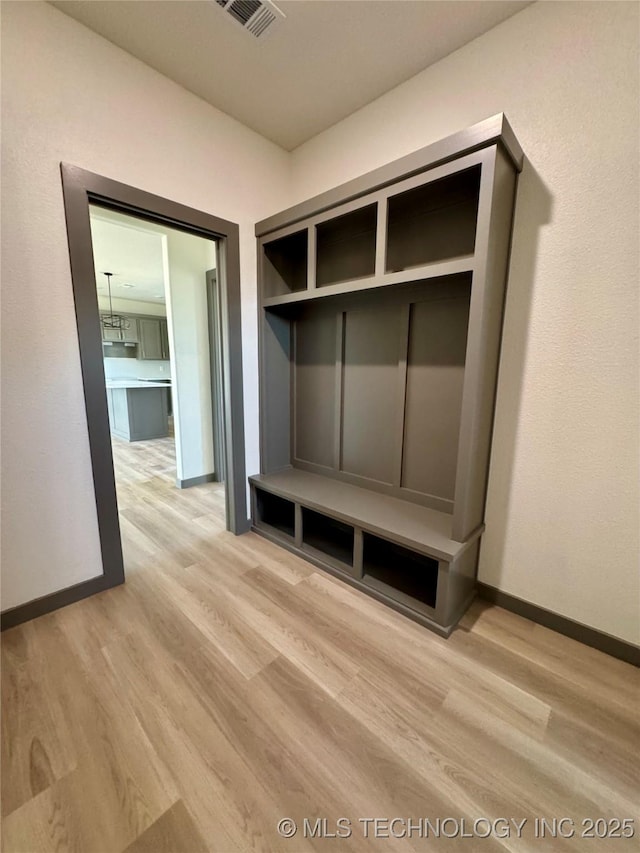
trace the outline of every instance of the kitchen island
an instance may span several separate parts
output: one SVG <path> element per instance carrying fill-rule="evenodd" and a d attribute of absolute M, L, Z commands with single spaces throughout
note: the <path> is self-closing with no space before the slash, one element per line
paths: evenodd
<path fill-rule="evenodd" d="M 171 387 L 169 383 L 162 381 L 157 382 L 133 379 L 124 379 L 120 380 L 106 380 L 106 390 L 111 434 L 128 441 L 147 440 L 169 436 L 168 403 L 168 395 Z"/>

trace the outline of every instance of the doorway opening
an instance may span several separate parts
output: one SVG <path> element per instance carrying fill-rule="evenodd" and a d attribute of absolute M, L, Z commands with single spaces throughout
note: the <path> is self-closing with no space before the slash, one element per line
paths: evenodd
<path fill-rule="evenodd" d="M 221 395 L 218 308 L 216 301 L 218 242 L 91 203 L 90 220 L 110 430 L 120 522 L 126 568 L 128 539 L 150 534 L 159 518 L 170 524 L 176 511 L 181 519 L 194 521 L 203 515 L 224 530 L 225 520 L 223 401 Z M 195 488 L 188 502 L 180 499 L 181 490 Z"/>
<path fill-rule="evenodd" d="M 67 164 L 61 166 L 73 286 L 103 568 L 103 574 L 60 593 L 60 602 L 50 602 L 49 610 L 123 582 L 124 570 L 118 497 L 125 520 L 127 501 L 135 503 L 135 487 L 147 489 L 138 509 L 149 516 L 151 492 L 185 496 L 185 505 L 194 503 L 195 487 L 210 486 L 203 513 L 206 521 L 238 535 L 249 530 L 244 452 L 238 225 Z M 170 535 L 165 519 L 155 521 L 162 538 Z M 152 255 L 157 248 L 160 254 L 154 279 Z M 174 507 L 174 517 L 187 514 Z M 115 472 L 121 475 L 117 493 Z"/>

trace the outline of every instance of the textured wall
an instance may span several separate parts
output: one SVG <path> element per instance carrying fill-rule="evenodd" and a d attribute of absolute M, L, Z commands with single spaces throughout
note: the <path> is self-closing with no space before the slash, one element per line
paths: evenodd
<path fill-rule="evenodd" d="M 289 157 L 281 149 L 216 110 L 47 4 L 2 2 L 2 330 L 3 500 L 2 601 L 3 610 L 102 573 L 65 228 L 59 162 L 65 161 L 240 223 L 247 462 L 249 473 L 258 470 L 255 221 L 288 204 Z"/>
<path fill-rule="evenodd" d="M 295 198 L 299 201 L 503 110 L 508 116 L 529 160 L 520 179 L 500 375 L 484 541 L 481 554 L 480 580 L 535 604 L 632 642 L 639 641 L 638 500 L 638 196 L 638 5 L 630 3 L 536 3 L 293 152 Z"/>

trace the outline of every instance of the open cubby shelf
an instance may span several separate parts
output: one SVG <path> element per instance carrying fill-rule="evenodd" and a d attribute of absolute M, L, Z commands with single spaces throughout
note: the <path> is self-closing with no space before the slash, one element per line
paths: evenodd
<path fill-rule="evenodd" d="M 446 636 L 452 628 L 451 610 L 446 601 L 450 584 L 465 588 L 469 597 L 472 581 L 459 575 L 456 566 L 463 566 L 469 555 L 475 560 L 474 545 L 454 543 L 448 554 L 443 554 L 437 528 L 447 522 L 425 510 L 422 516 L 414 505 L 335 481 L 327 492 L 323 487 L 323 477 L 294 469 L 289 469 L 266 476 L 258 475 L 250 478 L 255 508 L 253 529 L 320 567 L 329 571 Z M 403 512 L 408 516 L 404 528 L 397 523 Z M 398 536 L 412 537 L 399 542 Z"/>
<path fill-rule="evenodd" d="M 367 533 L 363 534 L 363 577 L 365 582 L 391 595 L 401 594 L 402 600 L 410 606 L 425 605 L 432 610 L 435 610 L 438 580 L 439 561 Z"/>
<path fill-rule="evenodd" d="M 388 197 L 386 272 L 396 272 L 458 257 L 474 255 L 480 179 L 480 167 L 470 169 Z"/>
<path fill-rule="evenodd" d="M 264 247 L 264 283 L 265 295 L 272 296 L 280 296 L 304 291 L 307 287 L 307 268 L 308 242 L 307 229 L 266 243 Z"/>
<path fill-rule="evenodd" d="M 391 287 L 395 289 L 410 283 L 422 282 L 426 286 L 439 279 L 472 273 L 474 268 L 474 255 L 469 255 L 453 259 L 431 263 L 400 272 L 369 276 L 344 282 L 340 281 L 329 285 L 324 285 L 312 290 L 307 289 L 284 295 L 264 296 L 263 307 L 267 309 L 294 307 L 302 303 L 311 302 L 320 304 L 331 297 L 360 293 L 365 294 L 385 291 Z"/>
<path fill-rule="evenodd" d="M 395 193 L 390 187 L 386 198 L 314 223 L 284 236 L 271 235 L 262 242 L 263 262 L 262 298 L 266 306 L 321 299 L 325 295 L 398 284 L 403 274 L 410 280 L 425 279 L 472 270 L 474 266 L 481 168 L 476 166 Z M 386 208 L 386 235 L 380 267 L 376 267 L 378 223 L 383 203 Z M 315 230 L 315 267 L 312 271 L 313 281 L 308 281 L 310 229 Z"/>
<path fill-rule="evenodd" d="M 257 224 L 259 261 L 261 474 L 250 478 L 254 529 L 302 557 L 446 636 L 473 597 L 484 514 L 505 292 L 517 173 L 522 168 L 523 154 L 504 116 L 499 116 Z"/>
<path fill-rule="evenodd" d="M 319 553 L 349 568 L 353 568 L 354 554 L 354 530 L 352 526 L 310 509 L 302 507 L 302 547 Z"/>
<path fill-rule="evenodd" d="M 316 287 L 323 287 L 343 281 L 353 280 L 374 275 L 375 268 L 377 205 L 373 204 L 318 224 L 316 228 Z"/>
<path fill-rule="evenodd" d="M 269 527 L 292 539 L 295 533 L 295 504 L 289 500 L 260 489 L 256 489 L 256 500 L 257 520 L 259 524 Z"/>

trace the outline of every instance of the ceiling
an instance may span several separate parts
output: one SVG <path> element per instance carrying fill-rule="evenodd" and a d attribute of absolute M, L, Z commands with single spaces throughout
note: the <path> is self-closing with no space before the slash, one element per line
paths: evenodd
<path fill-rule="evenodd" d="M 111 289 L 113 298 L 165 304 L 165 294 L 162 234 L 147 230 L 141 221 L 117 212 L 91 207 L 90 215 L 94 262 L 98 295 L 106 298 L 108 293 L 107 280 L 103 272 L 112 272 Z"/>
<path fill-rule="evenodd" d="M 529 5 L 509 0 L 302 0 L 276 0 L 287 19 L 259 40 L 245 30 L 213 0 L 56 0 L 53 5 L 205 100 L 289 151 Z"/>

